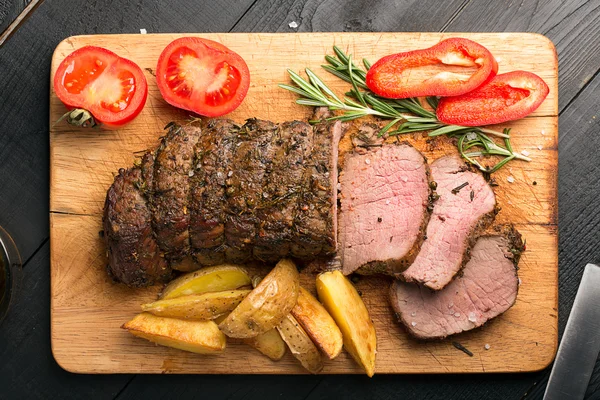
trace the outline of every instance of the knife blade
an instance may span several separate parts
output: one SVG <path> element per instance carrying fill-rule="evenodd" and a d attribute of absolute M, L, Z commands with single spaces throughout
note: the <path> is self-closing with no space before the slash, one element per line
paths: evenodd
<path fill-rule="evenodd" d="M 600 267 L 593 264 L 588 264 L 585 269 L 558 351 L 544 396 L 544 400 L 568 400 L 583 399 L 596 361 L 600 350 Z"/>

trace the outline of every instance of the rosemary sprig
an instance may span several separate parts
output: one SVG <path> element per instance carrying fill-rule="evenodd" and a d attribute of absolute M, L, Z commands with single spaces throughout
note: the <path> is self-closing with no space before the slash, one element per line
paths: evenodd
<path fill-rule="evenodd" d="M 291 79 L 295 85 L 280 84 L 279 87 L 294 92 L 300 96 L 296 103 L 307 106 L 326 107 L 333 111 L 342 111 L 328 120 L 348 121 L 370 115 L 391 121 L 380 130 L 379 135 L 394 136 L 414 132 L 429 131 L 428 136 L 433 137 L 444 135 L 457 138 L 457 146 L 461 156 L 485 173 L 490 174 L 496 171 L 513 159 L 531 161 L 531 159 L 513 151 L 510 141 L 510 128 L 501 132 L 481 127 L 469 127 L 446 124 L 438 120 L 435 113 L 438 103 L 438 98 L 428 96 L 425 100 L 432 110 L 426 109 L 418 98 L 396 99 L 389 99 L 378 96 L 369 90 L 366 84 L 366 74 L 371 65 L 366 59 L 361 60 L 364 68 L 353 63 L 352 55 L 347 55 L 339 47 L 333 46 L 335 56 L 325 55 L 326 64 L 321 67 L 339 78 L 351 84 L 351 88 L 341 99 L 311 70 L 306 67 L 307 81 L 294 71 L 287 69 Z M 486 156 L 495 156 L 503 158 L 492 167 L 483 166 L 477 159 Z M 504 139 L 504 146 L 497 143 L 487 135 Z"/>

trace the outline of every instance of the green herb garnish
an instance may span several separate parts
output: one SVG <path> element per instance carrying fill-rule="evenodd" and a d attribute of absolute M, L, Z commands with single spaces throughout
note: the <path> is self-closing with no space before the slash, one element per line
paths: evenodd
<path fill-rule="evenodd" d="M 352 62 L 352 55 L 348 55 L 334 45 L 335 57 L 327 54 L 325 58 L 328 64 L 321 66 L 327 71 L 352 85 L 351 90 L 342 98 L 338 97 L 315 73 L 308 68 L 304 69 L 309 79 L 306 80 L 292 70 L 287 70 L 294 85 L 278 84 L 281 88 L 294 92 L 301 97 L 295 101 L 301 105 L 317 107 L 327 107 L 333 111 L 343 111 L 327 120 L 348 121 L 370 115 L 391 121 L 380 130 L 379 135 L 393 136 L 415 132 L 429 131 L 428 136 L 433 137 L 444 135 L 457 138 L 457 147 L 462 157 L 488 175 L 496 171 L 513 159 L 532 161 L 529 157 L 513 151 L 510 141 L 510 128 L 501 132 L 481 127 L 469 127 L 445 124 L 437 119 L 435 112 L 439 99 L 427 96 L 426 101 L 433 111 L 426 109 L 418 98 L 396 99 L 383 98 L 369 91 L 365 81 L 367 72 L 371 65 L 367 60 L 363 59 L 364 69 Z M 492 167 L 483 166 L 477 159 L 486 156 L 497 156 L 503 158 Z M 496 143 L 490 136 L 495 136 L 503 139 L 504 145 Z"/>

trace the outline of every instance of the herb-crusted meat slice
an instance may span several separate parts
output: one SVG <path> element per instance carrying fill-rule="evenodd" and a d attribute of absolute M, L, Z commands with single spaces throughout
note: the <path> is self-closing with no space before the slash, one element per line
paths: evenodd
<path fill-rule="evenodd" d="M 413 336 L 422 339 L 435 339 L 470 330 L 481 326 L 487 321 L 501 314 L 510 308 L 516 300 L 518 289 L 517 265 L 524 246 L 519 233 L 511 225 L 496 227 L 494 232 L 478 238 L 472 250 L 471 258 L 464 268 L 463 273 L 444 288 L 436 292 L 416 284 L 397 281 L 392 285 L 390 293 L 391 303 L 399 319 Z"/>
<path fill-rule="evenodd" d="M 437 184 L 436 192 L 439 197 L 434 206 L 426 231 L 426 238 L 419 253 L 412 264 L 402 275 L 405 280 L 422 284 L 433 290 L 440 290 L 450 282 L 468 260 L 468 251 L 474 237 L 490 225 L 495 216 L 496 208 L 496 202 L 494 192 L 481 174 L 469 170 L 464 162 L 457 156 L 447 156 L 436 160 L 430 166 L 432 178 Z"/>
<path fill-rule="evenodd" d="M 268 194 L 263 191 L 263 178 L 268 165 L 272 162 L 273 153 L 275 149 L 272 137 L 278 130 L 278 126 L 272 122 L 255 119 L 249 119 L 239 132 L 238 143 L 236 147 L 226 182 L 227 187 L 226 191 L 227 201 L 225 208 L 226 215 L 225 234 L 228 247 L 226 251 L 226 258 L 229 262 L 242 263 L 251 258 L 259 224 L 257 209 L 263 202 L 268 200 Z"/>
<path fill-rule="evenodd" d="M 202 135 L 198 141 L 195 151 L 195 157 L 192 174 L 190 178 L 190 240 L 195 258 L 200 265 L 216 265 L 224 262 L 227 245 L 225 239 L 225 222 L 224 207 L 226 203 L 226 181 L 232 172 L 232 161 L 237 141 L 239 126 L 230 120 L 212 119 L 204 123 Z"/>
<path fill-rule="evenodd" d="M 200 136 L 201 128 L 190 126 L 182 127 L 172 124 L 168 133 L 163 139 L 156 153 L 154 170 L 153 199 L 151 203 L 153 228 L 159 245 L 169 260 L 179 260 L 189 254 L 189 214 L 188 210 L 189 194 L 189 175 L 192 170 L 192 164 L 194 157 L 194 147 Z"/>
<path fill-rule="evenodd" d="M 341 187 L 341 207 L 339 215 L 339 254 L 342 260 L 343 273 L 347 275 L 358 270 L 361 273 L 381 273 L 392 274 L 402 272 L 416 255 L 421 244 L 428 216 L 427 208 L 430 194 L 429 171 L 425 158 L 418 150 L 408 144 L 403 143 L 374 147 L 368 151 L 346 155 L 343 168 L 339 178 Z"/>
<path fill-rule="evenodd" d="M 295 236 L 292 241 L 291 252 L 293 256 L 301 259 L 312 258 L 319 255 L 323 256 L 333 254 L 337 247 L 337 176 L 338 146 L 342 133 L 341 123 L 338 121 L 334 123 L 322 122 L 314 127 L 313 147 L 310 158 L 305 163 L 305 168 L 302 180 L 302 188 L 299 194 L 295 212 L 294 223 Z"/>
<path fill-rule="evenodd" d="M 305 122 L 293 121 L 282 123 L 272 137 L 273 158 L 271 163 L 267 163 L 263 183 L 263 199 L 257 210 L 259 225 L 253 254 L 256 259 L 268 262 L 275 262 L 289 255 L 291 241 L 294 237 L 294 219 L 296 206 L 301 188 L 305 160 L 309 158 L 312 150 L 313 134 L 313 127 Z"/>
<path fill-rule="evenodd" d="M 108 253 L 108 263 L 107 270 L 113 278 L 131 287 L 143 287 L 153 285 L 154 283 L 167 281 L 171 275 L 171 269 L 161 253 L 152 232 L 150 211 L 148 207 L 146 195 L 152 180 L 152 153 L 144 157 L 141 168 L 137 167 L 128 170 L 120 169 L 107 193 L 104 209 L 103 223 L 104 237 Z"/>

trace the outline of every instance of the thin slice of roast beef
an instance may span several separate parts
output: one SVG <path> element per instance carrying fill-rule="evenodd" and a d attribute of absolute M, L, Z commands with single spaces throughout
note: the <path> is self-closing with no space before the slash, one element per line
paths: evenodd
<path fill-rule="evenodd" d="M 146 196 L 149 192 L 148 187 L 152 186 L 152 173 L 153 158 L 151 152 L 144 157 L 141 168 L 137 167 L 128 170 L 120 169 L 107 193 L 104 209 L 103 223 L 104 237 L 108 254 L 108 263 L 107 270 L 113 278 L 131 287 L 144 287 L 159 282 L 167 281 L 171 275 L 171 269 L 162 254 L 153 235 L 151 224 L 151 214 L 148 208 Z"/>
<path fill-rule="evenodd" d="M 365 152 L 346 155 L 340 178 L 341 190 L 341 209 L 339 215 L 339 251 L 345 275 L 357 271 L 363 273 L 398 273 L 405 269 L 417 253 L 422 237 L 428 213 L 427 208 L 430 191 L 428 166 L 426 160 L 420 152 L 406 143 L 375 147 Z"/>
<path fill-rule="evenodd" d="M 479 237 L 474 245 L 469 262 L 465 265 L 462 275 L 456 278 L 442 290 L 434 291 L 414 283 L 408 283 L 397 280 L 392 284 L 390 294 L 391 304 L 398 318 L 412 335 L 420 339 L 437 339 L 476 328 L 506 311 L 514 304 L 518 290 L 517 264 L 521 253 L 524 249 L 520 234 L 511 226 L 497 227 L 497 232 Z"/>
<path fill-rule="evenodd" d="M 423 243 L 419 253 L 412 264 L 402 275 L 405 280 L 422 284 L 431 289 L 439 290 L 446 286 L 468 260 L 469 250 L 473 239 L 492 223 L 496 213 L 496 202 L 493 190 L 480 173 L 470 171 L 465 163 L 457 156 L 445 156 L 430 164 L 432 179 L 436 184 L 436 192 L 439 197 L 436 201 L 426 231 L 426 239 Z"/>
<path fill-rule="evenodd" d="M 194 148 L 200 136 L 201 129 L 190 125 L 186 126 L 180 126 L 173 124 L 164 138 L 156 153 L 154 169 L 153 194 L 151 203 L 152 217 L 152 223 L 158 244 L 164 252 L 168 260 L 177 261 L 188 255 L 190 250 L 189 235 L 189 214 L 188 210 L 189 202 L 189 175 L 192 170 L 192 165 L 194 157 Z"/>

